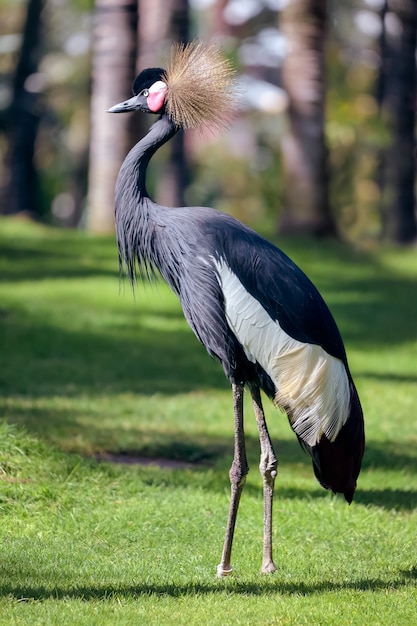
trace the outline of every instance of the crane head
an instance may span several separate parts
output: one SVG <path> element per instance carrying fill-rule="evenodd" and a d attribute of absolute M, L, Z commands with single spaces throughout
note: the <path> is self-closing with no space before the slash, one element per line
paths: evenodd
<path fill-rule="evenodd" d="M 115 105 L 107 111 L 111 113 L 120 113 L 134 111 L 140 111 L 150 113 L 163 113 L 165 108 L 165 100 L 167 89 L 167 85 L 164 81 L 165 71 L 161 68 L 150 68 L 142 71 L 136 78 L 133 85 L 133 97 L 127 100 Z"/>
<path fill-rule="evenodd" d="M 159 68 L 144 69 L 135 79 L 133 87 L 133 97 L 110 108 L 107 112 L 118 113 L 133 111 L 141 111 L 150 113 L 167 114 L 178 128 L 207 128 L 219 131 L 228 125 L 235 112 L 237 96 L 234 86 L 234 71 L 231 64 L 217 47 L 194 41 L 186 45 L 176 44 L 172 45 L 171 57 L 166 70 Z"/>

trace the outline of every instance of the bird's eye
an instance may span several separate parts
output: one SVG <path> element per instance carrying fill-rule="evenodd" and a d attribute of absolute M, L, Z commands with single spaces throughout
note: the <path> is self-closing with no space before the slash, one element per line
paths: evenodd
<path fill-rule="evenodd" d="M 145 89 L 140 92 L 140 96 L 147 97 L 148 97 L 149 93 L 149 90 L 147 89 Z"/>

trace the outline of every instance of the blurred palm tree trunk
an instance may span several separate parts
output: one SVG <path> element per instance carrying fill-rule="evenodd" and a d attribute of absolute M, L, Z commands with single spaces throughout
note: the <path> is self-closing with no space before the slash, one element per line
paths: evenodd
<path fill-rule="evenodd" d="M 288 48 L 283 67 L 283 85 L 289 97 L 289 124 L 288 131 L 283 141 L 283 164 L 285 180 L 285 203 L 279 226 L 280 233 L 292 234 L 334 235 L 336 232 L 335 223 L 330 210 L 328 190 L 329 175 L 328 168 L 328 156 L 324 132 L 325 110 L 325 49 L 327 0 L 293 0 L 287 3 L 280 14 L 280 20 L 282 31 L 286 38 Z"/>
<path fill-rule="evenodd" d="M 86 220 L 88 230 L 97 233 L 114 231 L 114 191 L 116 178 L 122 161 L 135 140 L 131 133 L 132 115 L 109 115 L 106 111 L 114 104 L 125 99 L 130 95 L 136 67 L 138 10 L 136 0 L 96 0 L 93 33 L 92 89 L 91 106 L 91 134 L 90 143 L 88 203 Z"/>
<path fill-rule="evenodd" d="M 161 63 L 161 53 L 163 53 L 163 45 L 168 36 L 170 20 L 170 10 L 171 0 L 142 0 L 138 0 L 140 20 L 139 19 L 137 72 L 149 67 L 159 67 Z"/>
<path fill-rule="evenodd" d="M 391 0 L 385 3 L 382 15 L 384 25 L 381 46 L 382 68 L 378 95 L 382 114 L 387 118 L 388 125 L 392 132 L 392 143 L 383 155 L 380 171 L 380 181 L 382 189 L 382 216 L 383 236 L 392 242 L 404 244 L 415 242 L 417 235 L 415 186 L 416 163 L 415 109 L 417 92 L 416 57 L 417 33 L 417 2 L 413 0 Z"/>
<path fill-rule="evenodd" d="M 5 159 L 2 181 L 0 212 L 7 214 L 13 214 L 25 212 L 35 217 L 41 213 L 37 174 L 34 162 L 35 144 L 41 113 L 40 93 L 42 86 L 39 82 L 38 67 L 40 51 L 40 42 L 42 26 L 42 14 L 44 7 L 44 0 L 29 0 L 27 7 L 27 13 L 23 32 L 22 45 L 16 69 L 14 80 L 12 101 L 7 113 L 8 139 L 8 147 Z"/>

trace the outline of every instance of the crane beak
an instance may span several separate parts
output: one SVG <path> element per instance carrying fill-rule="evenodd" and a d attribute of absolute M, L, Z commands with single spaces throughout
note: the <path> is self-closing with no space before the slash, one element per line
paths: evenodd
<path fill-rule="evenodd" d="M 135 111 L 141 108 L 137 96 L 133 96 L 133 97 L 126 101 L 117 104 L 106 111 L 112 113 L 121 113 L 126 112 Z"/>

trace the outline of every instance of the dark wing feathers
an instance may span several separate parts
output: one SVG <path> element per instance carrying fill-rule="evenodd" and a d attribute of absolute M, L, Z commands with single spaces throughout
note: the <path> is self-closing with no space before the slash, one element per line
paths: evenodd
<path fill-rule="evenodd" d="M 216 212 L 212 214 L 206 226 L 208 230 L 206 234 L 214 253 L 225 260 L 232 271 L 238 278 L 248 292 L 261 303 L 272 319 L 277 320 L 286 333 L 295 339 L 303 342 L 321 345 L 328 353 L 340 359 L 346 364 L 346 356 L 342 338 L 332 315 L 317 289 L 297 265 L 279 249 L 256 233 L 233 218 Z"/>
<path fill-rule="evenodd" d="M 215 273 L 212 258 L 224 261 L 239 279 L 247 291 L 260 302 L 271 318 L 277 320 L 286 333 L 299 341 L 321 345 L 328 353 L 346 363 L 346 356 L 340 333 L 328 308 L 318 291 L 307 277 L 282 251 L 234 218 L 213 209 L 202 207 L 185 207 L 172 209 L 158 210 L 152 215 L 153 227 L 152 249 L 147 251 L 147 255 L 180 299 L 186 319 L 202 343 L 225 364 L 225 359 L 214 348 L 224 342 L 224 337 L 230 334 L 224 315 L 224 298 Z M 214 335 L 219 332 L 222 336 L 222 343 Z"/>

